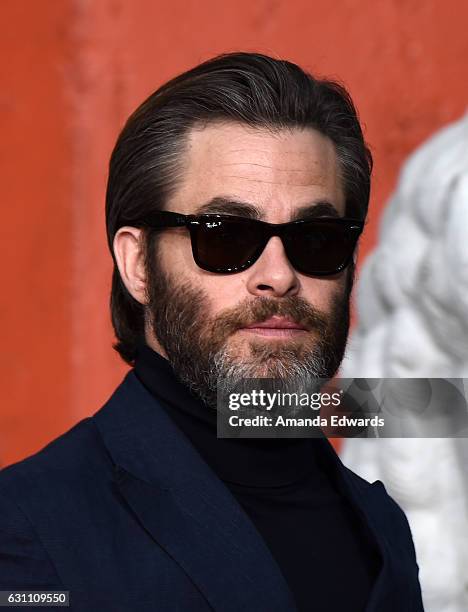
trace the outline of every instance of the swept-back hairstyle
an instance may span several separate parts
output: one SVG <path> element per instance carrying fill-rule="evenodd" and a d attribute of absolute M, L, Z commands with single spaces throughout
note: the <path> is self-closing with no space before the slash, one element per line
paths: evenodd
<path fill-rule="evenodd" d="M 249 126 L 274 130 L 285 128 L 315 128 L 334 143 L 346 200 L 346 213 L 354 217 L 365 218 L 369 200 L 372 157 L 365 143 L 355 108 L 347 91 L 336 82 L 315 78 L 293 63 L 259 54 L 238 52 L 219 56 L 201 64 L 169 81 L 152 94 L 128 119 L 117 141 L 111 157 L 106 200 L 106 222 L 108 243 L 113 257 L 113 239 L 119 227 L 135 224 L 151 211 L 162 207 L 175 188 L 183 163 L 184 148 L 188 132 L 197 125 L 213 121 L 235 121 Z M 110 305 L 112 320 L 117 340 L 115 348 L 126 362 L 133 364 L 138 343 L 144 339 L 144 307 L 131 296 L 123 284 L 114 257 L 114 265 Z"/>

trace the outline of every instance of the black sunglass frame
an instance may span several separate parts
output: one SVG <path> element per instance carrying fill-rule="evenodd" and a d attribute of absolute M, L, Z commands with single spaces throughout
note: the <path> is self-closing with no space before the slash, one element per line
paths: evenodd
<path fill-rule="evenodd" d="M 329 276 L 339 273 L 349 265 L 356 247 L 358 239 L 364 228 L 364 220 L 341 217 L 319 217 L 312 219 L 301 219 L 279 224 L 275 224 L 251 218 L 225 214 L 209 213 L 198 215 L 186 215 L 170 211 L 159 211 L 148 215 L 140 222 L 134 225 L 152 229 L 158 229 L 182 227 L 187 227 L 190 233 L 193 259 L 200 268 L 210 272 L 225 274 L 240 272 L 252 266 L 259 258 L 270 238 L 274 236 L 280 237 L 286 250 L 286 244 L 283 238 L 290 231 L 300 227 L 312 226 L 318 228 L 322 225 L 330 224 L 342 226 L 349 233 L 350 241 L 350 251 L 348 256 L 340 265 L 329 271 L 309 272 L 300 269 L 291 262 L 296 270 L 310 276 Z M 251 227 L 254 223 L 259 229 L 259 242 L 258 247 L 249 259 L 241 265 L 228 267 L 217 267 L 209 265 L 200 260 L 197 245 L 197 232 L 203 223 L 222 221 L 246 223 Z"/>

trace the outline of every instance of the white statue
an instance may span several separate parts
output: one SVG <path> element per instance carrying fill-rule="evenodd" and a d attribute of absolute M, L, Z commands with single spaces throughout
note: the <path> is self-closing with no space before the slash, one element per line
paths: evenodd
<path fill-rule="evenodd" d="M 377 248 L 365 261 L 356 288 L 359 323 L 349 342 L 347 353 L 340 372 L 342 377 L 468 378 L 468 114 L 459 121 L 440 131 L 414 153 L 404 166 L 396 192 L 385 209 Z M 424 605 L 427 612 L 468 612 L 468 439 L 431 438 L 421 439 L 412 438 L 402 439 L 382 438 L 345 440 L 342 453 L 343 462 L 370 481 L 382 480 L 389 492 L 405 510 L 413 533 L 419 566 Z"/>

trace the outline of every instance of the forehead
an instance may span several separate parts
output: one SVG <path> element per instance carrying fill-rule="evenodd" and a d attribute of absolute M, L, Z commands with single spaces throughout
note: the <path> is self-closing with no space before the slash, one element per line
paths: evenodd
<path fill-rule="evenodd" d="M 335 148 L 330 139 L 313 129 L 282 129 L 275 132 L 262 128 L 254 128 L 236 123 L 211 123 L 205 126 L 192 129 L 188 137 L 180 184 L 166 208 L 187 214 L 197 212 L 198 208 L 215 198 L 223 198 L 251 204 L 259 209 L 264 219 L 273 222 L 285 222 L 294 215 L 295 210 L 319 202 L 328 201 L 343 215 L 345 205 Z"/>

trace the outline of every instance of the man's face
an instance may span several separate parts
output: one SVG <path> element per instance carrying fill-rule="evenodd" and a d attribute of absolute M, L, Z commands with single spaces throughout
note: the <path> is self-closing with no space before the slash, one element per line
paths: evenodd
<path fill-rule="evenodd" d="M 205 271 L 196 265 L 192 255 L 190 237 L 186 228 L 171 228 L 158 234 L 156 251 L 148 272 L 149 317 L 152 321 L 147 328 L 147 343 L 170 360 L 182 380 L 203 397 L 209 397 L 207 387 L 213 386 L 213 377 L 237 374 L 252 377 L 285 377 L 308 369 L 312 375 L 333 376 L 342 358 L 348 329 L 348 306 L 351 281 L 349 269 L 331 277 L 310 277 L 297 272 L 288 261 L 280 237 L 271 238 L 259 259 L 249 269 L 233 274 L 218 274 Z M 271 223 L 283 223 L 296 219 L 345 214 L 345 201 L 334 148 L 331 141 L 312 129 L 291 129 L 272 133 L 265 129 L 253 129 L 237 123 L 212 123 L 203 128 L 194 129 L 189 136 L 184 170 L 177 190 L 165 205 L 165 209 L 185 214 L 218 213 L 252 216 L 255 211 L 258 218 Z"/>

